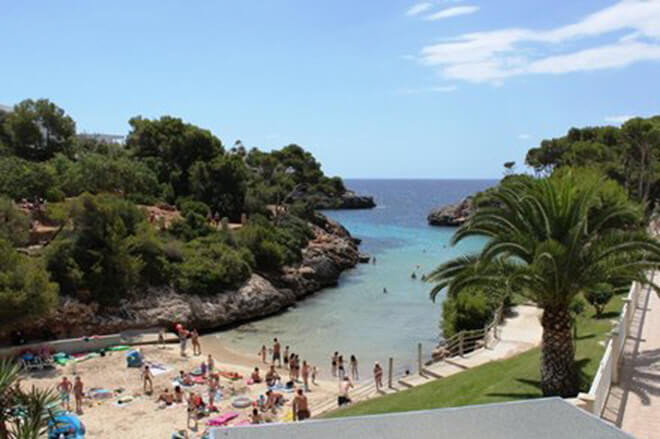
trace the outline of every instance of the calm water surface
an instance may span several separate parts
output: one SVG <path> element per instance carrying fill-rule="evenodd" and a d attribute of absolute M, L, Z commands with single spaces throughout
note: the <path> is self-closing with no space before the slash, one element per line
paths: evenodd
<path fill-rule="evenodd" d="M 327 372 L 330 354 L 337 349 L 347 358 L 352 354 L 356 355 L 365 373 L 376 360 L 384 364 L 389 356 L 394 357 L 396 369 L 414 368 L 417 342 L 422 342 L 427 355 L 440 338 L 439 323 L 442 298 L 433 304 L 429 298 L 430 285 L 420 281 L 421 275 L 450 258 L 478 250 L 483 242 L 476 239 L 463 242 L 458 247 L 449 247 L 448 243 L 454 228 L 428 227 L 425 217 L 433 207 L 458 200 L 465 196 L 496 184 L 496 180 L 346 180 L 346 185 L 357 192 L 374 196 L 379 207 L 371 210 L 331 211 L 326 213 L 343 224 L 355 236 L 363 240 L 359 250 L 376 258 L 376 264 L 362 264 L 342 274 L 338 286 L 326 289 L 308 298 L 281 314 L 219 333 L 228 348 L 254 355 L 263 343 L 270 347 L 273 337 L 277 337 L 303 358 Z M 410 279 L 413 272 L 417 273 L 417 280 Z"/>

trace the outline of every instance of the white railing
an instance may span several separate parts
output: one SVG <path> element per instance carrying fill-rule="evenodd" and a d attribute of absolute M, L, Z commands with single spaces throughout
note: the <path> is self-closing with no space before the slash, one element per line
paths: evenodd
<path fill-rule="evenodd" d="M 605 351 L 600 363 L 598 370 L 593 380 L 588 393 L 580 393 L 578 396 L 578 401 L 585 405 L 587 410 L 598 416 L 601 416 L 612 384 L 618 383 L 619 373 L 626 339 L 630 332 L 630 328 L 640 295 L 642 291 L 642 286 L 635 281 L 631 286 L 628 296 L 624 300 L 624 305 L 616 326 L 612 332 L 611 338 L 607 343 Z"/>

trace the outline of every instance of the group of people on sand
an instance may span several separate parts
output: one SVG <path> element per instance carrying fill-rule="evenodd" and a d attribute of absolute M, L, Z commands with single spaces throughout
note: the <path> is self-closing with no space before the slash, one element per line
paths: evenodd
<path fill-rule="evenodd" d="M 312 366 L 305 360 L 301 361 L 299 355 L 290 351 L 290 347 L 286 345 L 283 352 L 280 341 L 276 337 L 273 340 L 271 363 L 270 369 L 266 376 L 266 381 L 268 384 L 269 376 L 278 382 L 282 379 L 275 371 L 275 367 L 281 368 L 283 367 L 289 370 L 289 383 L 300 382 L 302 377 L 302 383 L 306 392 L 310 392 L 310 378 L 312 384 L 316 384 L 317 370 L 316 366 Z M 258 353 L 261 358 L 263 363 L 268 364 L 267 358 L 268 350 L 264 344 Z M 255 368 L 255 372 L 258 372 L 258 368 Z"/>
<path fill-rule="evenodd" d="M 344 364 L 344 359 L 343 355 L 340 355 L 339 352 L 335 351 L 331 358 L 331 372 L 333 377 L 337 377 L 341 381 L 347 376 Z M 351 355 L 349 360 L 350 376 L 352 380 L 359 381 L 358 361 L 356 355 Z"/>
<path fill-rule="evenodd" d="M 193 355 L 197 356 L 202 354 L 201 344 L 199 340 L 199 334 L 196 329 L 188 330 L 180 324 L 175 325 L 175 330 L 179 338 L 180 348 L 180 352 L 182 357 L 187 357 L 187 342 L 189 338 L 191 341 L 193 351 Z"/>
<path fill-rule="evenodd" d="M 58 384 L 56 389 L 59 393 L 61 407 L 67 411 L 71 411 L 70 401 L 72 392 L 75 400 L 75 412 L 78 414 L 83 414 L 82 405 L 84 394 L 84 385 L 80 376 L 79 375 L 75 377 L 73 384 L 66 376 L 63 376 L 61 381 Z"/>

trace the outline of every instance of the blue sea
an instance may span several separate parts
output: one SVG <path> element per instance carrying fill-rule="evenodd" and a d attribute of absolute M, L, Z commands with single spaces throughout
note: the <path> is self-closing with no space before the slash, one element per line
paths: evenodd
<path fill-rule="evenodd" d="M 432 208 L 459 200 L 468 195 L 495 185 L 497 180 L 356 180 L 344 180 L 348 188 L 362 194 L 374 196 L 378 208 L 366 210 L 326 211 L 327 215 L 339 221 L 356 237 L 362 239 L 360 251 L 376 258 L 376 263 L 362 264 L 343 273 L 336 287 L 325 289 L 307 298 L 283 313 L 218 334 L 229 349 L 254 355 L 262 344 L 270 345 L 274 336 L 302 357 L 327 372 L 330 355 L 337 350 L 347 358 L 354 353 L 365 371 L 377 360 L 383 364 L 392 356 L 397 370 L 414 369 L 418 342 L 422 342 L 424 357 L 429 357 L 431 350 L 441 338 L 439 326 L 442 305 L 442 297 L 434 303 L 429 299 L 430 284 L 421 281 L 421 276 L 451 258 L 479 250 L 484 242 L 478 239 L 466 240 L 454 248 L 448 245 L 455 228 L 427 226 L 426 217 Z M 417 280 L 410 278 L 416 272 Z"/>

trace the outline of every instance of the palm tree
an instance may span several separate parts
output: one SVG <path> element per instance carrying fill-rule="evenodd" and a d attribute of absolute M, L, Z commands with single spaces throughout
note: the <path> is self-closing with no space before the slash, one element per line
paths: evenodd
<path fill-rule="evenodd" d="M 28 391 L 21 390 L 19 383 L 20 378 L 19 374 L 20 370 L 16 364 L 3 360 L 0 364 L 0 439 L 35 439 L 43 437 L 46 433 L 48 421 L 52 415 L 50 408 L 56 401 L 56 396 L 51 389 L 44 390 L 33 387 Z"/>
<path fill-rule="evenodd" d="M 575 363 L 575 349 L 572 343 L 570 305 L 573 298 L 603 282 L 617 286 L 625 286 L 635 281 L 658 288 L 644 275 L 645 271 L 657 267 L 660 260 L 660 245 L 643 230 L 641 209 L 632 204 L 619 186 L 583 169 L 579 176 L 570 168 L 545 179 L 517 178 L 502 184 L 488 195 L 488 205 L 479 207 L 468 221 L 457 230 L 452 239 L 453 245 L 471 236 L 486 237 L 487 242 L 479 254 L 457 258 L 437 267 L 428 280 L 436 283 L 430 295 L 434 301 L 438 293 L 446 288 L 449 295 L 454 295 L 467 286 L 489 286 L 497 282 L 522 293 L 543 309 L 542 328 L 541 388 L 545 396 L 575 396 L 580 388 Z"/>

